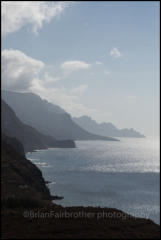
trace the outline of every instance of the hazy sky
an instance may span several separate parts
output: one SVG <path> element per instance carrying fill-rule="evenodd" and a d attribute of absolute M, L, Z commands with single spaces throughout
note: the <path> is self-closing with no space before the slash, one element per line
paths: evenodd
<path fill-rule="evenodd" d="M 120 128 L 134 128 L 146 135 L 157 135 L 159 130 L 159 2 L 155 1 L 147 2 L 55 2 L 26 2 L 14 2 L 4 1 L 2 7 L 2 88 L 17 91 L 31 91 L 62 107 L 73 116 L 87 115 L 100 122 L 111 122 Z"/>

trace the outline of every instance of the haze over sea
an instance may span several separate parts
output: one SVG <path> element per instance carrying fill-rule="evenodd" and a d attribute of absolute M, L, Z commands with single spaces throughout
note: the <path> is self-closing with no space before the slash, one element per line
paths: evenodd
<path fill-rule="evenodd" d="M 159 181 L 160 177 L 159 168 L 159 138 L 144 138 L 140 139 L 134 138 L 120 138 L 120 142 L 104 141 L 76 141 L 77 148 L 73 149 L 52 149 L 42 150 L 26 154 L 28 158 L 40 168 L 46 181 L 50 181 L 52 182 L 49 186 L 52 195 L 64 196 L 63 200 L 56 202 L 59 204 L 66 206 L 74 206 L 74 205 L 110 207 L 119 209 L 138 217 L 149 218 L 158 223 L 159 223 L 160 207 Z"/>

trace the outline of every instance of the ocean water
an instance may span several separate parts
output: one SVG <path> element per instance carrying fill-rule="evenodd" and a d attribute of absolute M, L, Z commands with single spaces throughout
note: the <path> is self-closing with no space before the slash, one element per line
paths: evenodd
<path fill-rule="evenodd" d="M 45 180 L 53 182 L 49 186 L 52 195 L 64 196 L 63 200 L 57 201 L 58 204 L 65 206 L 96 206 L 117 208 L 138 217 L 149 218 L 158 223 L 160 223 L 159 217 L 160 215 L 160 175 L 159 171 L 160 167 L 159 156 L 159 139 L 153 139 L 147 138 L 143 139 L 129 138 L 120 138 L 120 142 L 104 141 L 77 141 L 76 144 L 77 148 L 73 149 L 65 149 L 51 148 L 46 150 L 42 150 L 26 154 L 27 158 L 37 165 L 42 171 Z"/>

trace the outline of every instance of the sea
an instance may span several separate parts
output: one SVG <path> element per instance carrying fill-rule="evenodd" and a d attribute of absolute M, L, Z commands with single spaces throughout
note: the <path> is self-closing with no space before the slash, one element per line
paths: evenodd
<path fill-rule="evenodd" d="M 40 168 L 46 181 L 50 181 L 49 188 L 52 195 L 63 196 L 64 199 L 54 202 L 63 206 L 91 206 L 116 208 L 137 217 L 148 218 L 159 224 L 160 224 L 160 167 L 159 144 L 159 138 L 119 138 L 120 141 L 76 141 L 76 149 L 51 148 L 44 150 L 39 150 L 27 153 L 26 156 L 29 159 Z"/>

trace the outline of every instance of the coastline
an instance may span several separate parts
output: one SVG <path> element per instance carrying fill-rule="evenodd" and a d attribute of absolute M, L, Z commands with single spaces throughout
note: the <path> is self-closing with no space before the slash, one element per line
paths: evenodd
<path fill-rule="evenodd" d="M 24 156 L 18 152 L 7 143 L 3 142 L 3 159 L 2 164 L 3 170 L 3 188 L 1 216 L 2 220 L 2 239 L 29 239 L 78 239 L 82 238 L 85 239 L 97 238 L 102 239 L 120 238 L 127 239 L 160 239 L 160 229 L 159 225 L 148 219 L 141 218 L 137 218 L 124 212 L 114 208 L 90 207 L 91 206 L 85 207 L 81 206 L 65 207 L 52 202 L 53 198 L 61 198 L 58 196 L 52 196 L 46 185 L 48 184 L 43 177 L 41 170 L 34 164 Z M 21 180 L 23 184 L 20 185 Z M 13 159 L 14 161 L 14 168 L 13 165 Z"/>
<path fill-rule="evenodd" d="M 136 141 L 132 139 L 131 142 L 127 139 L 116 146 L 115 143 L 106 144 L 101 141 L 95 142 L 91 141 L 91 144 L 88 142 L 77 141 L 77 151 L 71 150 L 67 153 L 64 151 L 58 150 L 54 150 L 37 153 L 32 155 L 33 161 L 41 170 L 45 179 L 56 182 L 56 185 L 49 185 L 50 190 L 52 195 L 56 195 L 65 197 L 58 203 L 65 207 L 68 206 L 91 206 L 95 207 L 99 206 L 104 207 L 114 207 L 137 217 L 149 218 L 156 223 L 160 225 L 159 216 L 159 185 L 158 160 L 153 163 L 151 159 L 153 153 L 149 154 L 148 150 L 153 147 L 149 141 L 147 141 L 138 139 L 136 146 Z M 136 150 L 138 146 L 143 150 L 137 152 L 137 155 L 127 155 L 131 162 L 130 169 L 129 166 L 124 158 L 124 152 L 129 153 L 134 146 Z M 123 148 L 121 160 L 117 160 L 117 146 Z M 116 166 L 111 165 L 113 161 L 113 158 L 109 159 L 111 155 L 115 157 L 117 164 Z M 139 154 L 145 152 L 145 153 L 144 162 L 142 159 Z M 112 167 L 115 167 L 115 170 L 111 172 Z M 143 166 L 145 160 L 147 165 Z M 91 155 L 91 150 L 95 153 Z M 86 156 L 90 156 L 89 161 Z M 123 161 L 125 164 L 120 165 Z M 143 149 L 143 143 L 145 146 Z M 136 163 L 137 160 L 138 166 Z"/>

